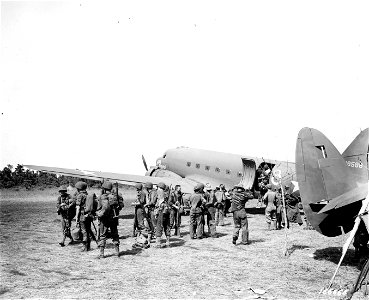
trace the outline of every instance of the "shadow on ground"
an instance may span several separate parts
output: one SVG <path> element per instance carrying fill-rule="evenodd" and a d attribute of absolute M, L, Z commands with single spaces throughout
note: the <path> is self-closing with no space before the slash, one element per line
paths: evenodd
<path fill-rule="evenodd" d="M 310 246 L 304 245 L 299 245 L 293 244 L 292 247 L 291 246 L 288 250 L 288 254 L 290 255 L 296 250 L 301 250 L 310 248 Z"/>
<path fill-rule="evenodd" d="M 342 254 L 342 247 L 330 247 L 322 249 L 317 249 L 314 253 L 314 259 L 319 260 L 325 260 L 338 264 Z M 348 250 L 342 263 L 343 266 L 352 266 L 356 267 L 360 270 L 361 265 L 360 261 L 364 259 L 365 261 L 364 257 L 359 259 L 355 258 L 355 251 L 352 249 L 348 249 Z"/>
<path fill-rule="evenodd" d="M 123 215 L 121 215 L 120 214 L 119 219 L 134 219 L 134 214 L 127 214 Z"/>
<path fill-rule="evenodd" d="M 265 213 L 265 207 L 261 208 L 262 207 L 249 207 L 251 208 L 246 208 L 246 212 L 249 214 L 257 214 L 264 215 Z"/>

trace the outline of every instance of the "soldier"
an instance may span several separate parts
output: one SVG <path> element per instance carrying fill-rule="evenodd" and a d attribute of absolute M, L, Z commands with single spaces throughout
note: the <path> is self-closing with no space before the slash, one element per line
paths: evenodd
<path fill-rule="evenodd" d="M 235 245 L 238 238 L 240 229 L 242 228 L 242 240 L 241 244 L 246 245 L 249 243 L 249 234 L 247 217 L 245 207 L 246 202 L 253 197 L 251 191 L 245 191 L 244 187 L 239 184 L 234 187 L 232 194 L 231 212 L 233 212 L 234 225 L 233 240 L 233 244 Z"/>
<path fill-rule="evenodd" d="M 191 195 L 190 200 L 191 205 L 190 214 L 190 238 L 193 239 L 202 239 L 203 235 L 203 205 L 205 201 L 203 197 L 204 191 L 204 184 L 200 183 L 194 187 L 194 193 Z"/>
<path fill-rule="evenodd" d="M 145 202 L 145 207 L 148 219 L 148 221 L 150 228 L 150 235 L 152 238 L 155 234 L 156 228 L 156 220 L 154 212 L 155 207 L 157 199 L 157 195 L 156 190 L 153 189 L 153 184 L 150 182 L 146 182 L 144 186 L 145 188 L 143 191 Z"/>
<path fill-rule="evenodd" d="M 157 218 L 156 227 L 156 243 L 155 247 L 160 249 L 161 245 L 161 237 L 164 230 L 166 238 L 166 246 L 169 247 L 170 245 L 170 210 L 168 202 L 168 194 L 166 190 L 166 186 L 164 182 L 160 182 L 157 186 L 158 187 L 157 194 L 157 199 L 155 207 L 155 214 Z"/>
<path fill-rule="evenodd" d="M 217 238 L 215 220 L 215 214 L 216 210 L 215 206 L 216 200 L 214 193 L 210 185 L 210 184 L 207 183 L 205 189 L 206 190 L 204 196 L 206 203 L 205 203 L 207 222 L 208 230 L 208 234 L 213 238 Z"/>
<path fill-rule="evenodd" d="M 75 184 L 77 191 L 75 195 L 76 207 L 76 227 L 80 227 L 83 237 L 83 247 L 82 251 L 90 251 L 90 244 L 91 238 L 93 234 L 91 228 L 91 223 L 93 219 L 86 210 L 86 202 L 88 194 L 86 190 L 87 189 L 87 185 L 84 181 L 80 181 Z"/>
<path fill-rule="evenodd" d="M 220 184 L 220 186 L 216 188 L 215 193 L 216 202 L 215 205 L 216 210 L 215 211 L 215 226 L 224 226 L 224 221 L 225 203 L 226 199 L 225 192 L 225 188 L 223 184 Z"/>
<path fill-rule="evenodd" d="M 282 228 L 282 223 L 283 209 L 283 205 L 281 193 L 281 189 L 280 187 L 276 193 L 276 229 L 279 230 Z"/>
<path fill-rule="evenodd" d="M 180 185 L 176 185 L 174 190 L 170 195 L 169 203 L 170 209 L 170 227 L 175 229 L 174 235 L 181 237 L 180 229 L 181 223 L 181 216 L 183 212 L 183 199 Z"/>
<path fill-rule="evenodd" d="M 285 198 L 285 202 L 287 218 L 287 224 L 285 221 L 284 214 L 282 214 L 282 226 L 287 226 L 287 228 L 289 228 L 289 224 L 290 222 L 294 223 L 298 223 L 301 226 L 303 224 L 302 220 L 298 206 L 299 199 L 295 196 L 289 192 L 289 187 L 286 186 L 286 191 L 284 196 Z"/>
<path fill-rule="evenodd" d="M 145 199 L 143 191 L 142 193 L 143 185 L 137 182 L 136 187 L 137 192 L 136 201 L 131 204 L 135 206 L 134 230 L 134 235 L 136 238 L 136 243 L 134 244 L 135 248 L 137 246 L 144 248 L 150 247 L 150 241 L 149 234 L 150 230 L 148 222 L 148 218 L 145 209 Z"/>
<path fill-rule="evenodd" d="M 74 242 L 73 238 L 72 238 L 70 229 L 71 227 L 71 222 L 74 217 L 76 212 L 75 201 L 67 192 L 67 188 L 63 185 L 59 190 L 60 195 L 58 196 L 57 201 L 57 211 L 58 215 L 61 215 L 61 219 L 62 231 L 63 237 L 61 242 L 59 243 L 62 248 L 66 245 L 64 243 L 67 236 L 71 240 L 69 244 L 73 244 Z"/>
<path fill-rule="evenodd" d="M 271 184 L 268 184 L 267 187 L 268 191 L 266 193 L 263 197 L 264 202 L 266 206 L 265 211 L 266 221 L 268 225 L 268 230 L 271 230 L 271 223 L 273 229 L 276 229 L 276 210 L 277 200 L 276 193 L 271 190 Z"/>
<path fill-rule="evenodd" d="M 98 258 L 104 258 L 104 250 L 108 236 L 108 232 L 110 228 L 110 236 L 112 239 L 115 246 L 115 251 L 118 258 L 120 254 L 119 251 L 119 236 L 117 227 L 118 225 L 118 220 L 119 212 L 124 206 L 122 199 L 116 194 L 111 193 L 113 186 L 111 182 L 105 181 L 102 186 L 102 192 L 98 199 L 98 205 L 96 213 L 99 219 L 99 238 L 98 245 L 100 249 L 100 253 Z"/>

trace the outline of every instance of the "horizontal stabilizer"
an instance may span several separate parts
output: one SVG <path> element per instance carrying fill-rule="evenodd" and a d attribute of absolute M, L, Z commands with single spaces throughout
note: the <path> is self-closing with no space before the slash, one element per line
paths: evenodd
<path fill-rule="evenodd" d="M 328 204 L 323 207 L 319 212 L 319 214 L 324 213 L 326 213 L 334 209 L 337 209 L 355 202 L 364 200 L 366 198 L 368 191 L 368 184 L 361 186 L 351 190 L 341 195 L 330 200 Z"/>

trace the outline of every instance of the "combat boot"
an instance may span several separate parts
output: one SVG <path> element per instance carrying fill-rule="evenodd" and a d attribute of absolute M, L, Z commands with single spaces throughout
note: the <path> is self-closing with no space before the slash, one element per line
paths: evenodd
<path fill-rule="evenodd" d="M 175 228 L 174 235 L 177 236 L 178 234 L 178 229 L 180 228 L 176 227 Z"/>
<path fill-rule="evenodd" d="M 272 228 L 273 230 L 277 230 L 277 228 L 276 221 L 272 221 Z"/>
<path fill-rule="evenodd" d="M 166 247 L 170 247 L 170 237 L 167 237 L 166 240 Z"/>
<path fill-rule="evenodd" d="M 233 236 L 233 238 L 232 242 L 235 246 L 236 244 L 236 242 L 238 238 L 235 236 Z"/>
<path fill-rule="evenodd" d="M 64 243 L 66 238 L 64 234 L 62 241 L 58 244 L 62 247 L 66 246 L 65 245 Z"/>
<path fill-rule="evenodd" d="M 156 242 L 154 247 L 157 248 L 161 248 L 161 238 L 160 237 L 156 237 Z"/>
<path fill-rule="evenodd" d="M 242 243 L 240 244 L 247 245 L 249 244 L 249 232 L 248 230 L 244 230 L 243 232 L 242 230 Z"/>
<path fill-rule="evenodd" d="M 217 235 L 215 226 L 211 226 L 210 229 L 210 234 L 212 238 L 218 238 L 218 235 Z"/>
<path fill-rule="evenodd" d="M 87 242 L 86 243 L 86 251 L 90 251 L 90 241 L 89 241 Z"/>
<path fill-rule="evenodd" d="M 120 257 L 119 246 L 120 245 L 115 245 L 115 250 L 117 258 L 118 257 Z"/>
<path fill-rule="evenodd" d="M 88 251 L 87 250 L 87 243 L 85 242 L 83 242 L 83 247 L 81 251 L 82 252 Z"/>
<path fill-rule="evenodd" d="M 100 252 L 98 257 L 96 258 L 100 259 L 104 258 L 104 248 L 102 247 L 100 247 Z"/>

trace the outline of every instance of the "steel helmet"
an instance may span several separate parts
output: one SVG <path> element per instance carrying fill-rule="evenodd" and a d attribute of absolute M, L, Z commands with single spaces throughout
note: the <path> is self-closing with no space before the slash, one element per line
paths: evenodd
<path fill-rule="evenodd" d="M 162 182 L 160 182 L 160 184 L 159 182 L 157 186 L 162 189 L 165 190 L 166 188 L 166 184 Z"/>
<path fill-rule="evenodd" d="M 153 188 L 153 183 L 149 182 L 146 182 L 145 185 L 146 188 L 151 189 Z"/>
<path fill-rule="evenodd" d="M 75 187 L 79 190 L 85 190 L 87 188 L 87 184 L 86 183 L 82 181 L 78 181 L 75 185 Z"/>
<path fill-rule="evenodd" d="M 199 183 L 194 187 L 194 190 L 195 192 L 203 190 L 205 186 L 203 185 L 205 184 Z"/>
<path fill-rule="evenodd" d="M 135 186 L 137 190 L 142 190 L 143 187 L 142 183 L 137 183 Z"/>
<path fill-rule="evenodd" d="M 113 184 L 111 182 L 107 181 L 105 181 L 102 186 L 102 188 L 104 188 L 106 190 L 112 190 L 113 186 Z"/>
<path fill-rule="evenodd" d="M 208 183 L 206 183 L 205 188 L 207 191 L 212 190 L 212 188 L 210 184 Z"/>
<path fill-rule="evenodd" d="M 243 185 L 242 184 L 238 184 L 233 187 L 237 189 L 242 189 L 244 192 L 245 189 Z"/>
<path fill-rule="evenodd" d="M 67 191 L 67 187 L 64 185 L 60 187 L 58 191 L 60 192 L 63 191 Z"/>

